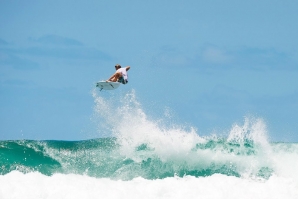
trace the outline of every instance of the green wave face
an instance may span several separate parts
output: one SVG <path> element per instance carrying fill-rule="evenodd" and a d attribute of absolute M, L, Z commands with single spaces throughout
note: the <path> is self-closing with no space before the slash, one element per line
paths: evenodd
<path fill-rule="evenodd" d="M 14 170 L 18 170 L 24 172 L 38 171 L 47 175 L 49 175 L 56 171 L 58 171 L 61 167 L 60 163 L 46 154 L 43 145 L 36 141 L 0 141 L 0 161 L 1 167 L 0 172 L 2 175 Z"/>

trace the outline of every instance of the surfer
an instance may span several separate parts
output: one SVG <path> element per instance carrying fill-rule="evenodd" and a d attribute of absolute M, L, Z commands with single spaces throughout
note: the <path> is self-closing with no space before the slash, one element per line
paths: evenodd
<path fill-rule="evenodd" d="M 120 64 L 116 64 L 115 66 L 116 72 L 107 80 L 105 81 L 109 82 L 107 81 L 115 82 L 117 81 L 123 84 L 127 84 L 128 82 L 128 76 L 127 72 L 130 68 L 130 66 L 126 66 L 125 68 L 121 68 L 121 65 Z"/>

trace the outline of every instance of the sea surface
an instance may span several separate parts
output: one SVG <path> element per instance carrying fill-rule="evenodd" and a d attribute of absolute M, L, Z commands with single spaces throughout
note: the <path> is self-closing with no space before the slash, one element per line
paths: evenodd
<path fill-rule="evenodd" d="M 181 198 L 248 199 L 298 199 L 298 143 L 269 142 L 266 125 L 261 118 L 245 118 L 242 124 L 233 124 L 226 137 L 214 134 L 209 136 L 200 136 L 196 129 L 192 127 L 170 124 L 159 119 L 155 120 L 145 114 L 133 91 L 128 93 L 120 101 L 122 106 L 118 106 L 113 97 L 108 97 L 101 93 L 93 91 L 95 117 L 98 122 L 99 131 L 108 132 L 108 137 L 77 141 L 39 140 L 6 140 L 0 141 L 0 199 L 50 199 L 135 198 Z"/>

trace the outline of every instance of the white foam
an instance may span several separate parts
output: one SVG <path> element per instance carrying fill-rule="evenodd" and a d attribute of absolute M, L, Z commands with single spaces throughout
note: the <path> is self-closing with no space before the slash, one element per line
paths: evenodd
<path fill-rule="evenodd" d="M 7 199 L 80 199 L 84 198 L 93 199 L 103 198 L 107 199 L 112 198 L 139 198 L 146 199 L 169 198 L 174 199 L 185 198 L 190 199 L 194 198 L 239 199 L 259 199 L 282 199 L 280 198 L 294 199 L 298 199 L 298 183 L 290 179 L 273 176 L 266 181 L 256 181 L 217 174 L 207 177 L 196 178 L 190 176 L 186 176 L 182 178 L 176 177 L 153 180 L 148 180 L 141 178 L 136 178 L 130 181 L 116 181 L 108 179 L 99 179 L 86 176 L 69 174 L 56 174 L 52 176 L 45 176 L 39 173 L 31 173 L 25 174 L 15 171 L 0 177 L 0 199 Z"/>
<path fill-rule="evenodd" d="M 273 153 L 271 157 L 270 158 L 272 162 L 272 165 L 276 174 L 276 175 L 281 176 L 288 178 L 295 179 L 298 183 L 298 169 L 297 171 L 298 165 L 298 144 L 287 144 L 279 143 L 281 144 L 277 144 L 273 145 L 272 149 Z"/>

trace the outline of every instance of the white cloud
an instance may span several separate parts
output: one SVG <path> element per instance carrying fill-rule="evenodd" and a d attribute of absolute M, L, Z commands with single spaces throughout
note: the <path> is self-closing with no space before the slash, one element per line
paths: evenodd
<path fill-rule="evenodd" d="M 32 38 L 29 38 L 29 40 L 39 43 L 43 44 L 59 46 L 83 46 L 83 44 L 79 41 L 71 38 L 59 36 L 57 35 L 46 35 L 36 39 Z"/>
<path fill-rule="evenodd" d="M 209 62 L 207 63 L 221 64 L 230 62 L 232 59 L 232 57 L 222 50 L 219 49 L 214 47 L 207 47 L 203 52 L 203 57 L 204 61 Z"/>

